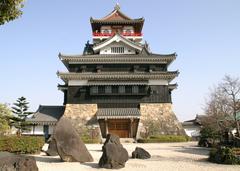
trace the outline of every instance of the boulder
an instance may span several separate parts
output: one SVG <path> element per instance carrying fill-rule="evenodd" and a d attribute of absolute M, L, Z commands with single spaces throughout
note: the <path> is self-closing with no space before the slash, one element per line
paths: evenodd
<path fill-rule="evenodd" d="M 49 143 L 48 150 L 47 148 L 46 154 L 49 156 L 58 156 L 58 153 L 56 144 L 55 140 L 51 139 Z"/>
<path fill-rule="evenodd" d="M 112 134 L 108 134 L 104 143 L 104 146 L 109 143 L 116 144 L 114 145 L 121 147 L 119 146 L 123 147 L 120 141 L 120 140 L 119 136 Z"/>
<path fill-rule="evenodd" d="M 58 122 L 55 128 L 53 133 L 52 140 L 56 143 L 57 151 L 62 160 L 66 162 L 78 162 L 82 163 L 87 162 L 92 162 L 93 160 L 92 156 L 91 155 L 87 149 L 85 145 L 80 138 L 77 132 L 72 125 L 69 119 L 62 117 Z"/>
<path fill-rule="evenodd" d="M 145 159 L 151 158 L 151 156 L 145 149 L 138 147 L 136 147 L 135 151 L 132 152 L 132 158 Z"/>
<path fill-rule="evenodd" d="M 15 156 L 15 154 L 13 153 L 7 152 L 3 151 L 5 152 L 0 152 L 0 159 L 4 157 Z"/>
<path fill-rule="evenodd" d="M 26 156 L 17 155 L 4 153 L 0 153 L 0 170 L 3 171 L 38 171 L 38 167 L 37 167 L 35 158 L 34 157 Z"/>
<path fill-rule="evenodd" d="M 126 163 L 129 157 L 128 158 L 128 153 L 126 149 L 124 148 L 123 147 L 118 136 L 112 134 L 108 134 L 105 142 L 102 148 L 103 153 L 98 163 L 100 167 L 104 168 L 113 169 L 117 169 L 125 167 L 125 163 Z"/>

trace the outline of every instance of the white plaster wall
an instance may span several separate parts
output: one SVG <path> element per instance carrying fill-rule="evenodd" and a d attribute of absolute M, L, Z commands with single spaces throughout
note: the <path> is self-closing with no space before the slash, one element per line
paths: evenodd
<path fill-rule="evenodd" d="M 109 45 L 105 47 L 100 50 L 100 54 L 121 54 L 119 53 L 111 53 L 111 47 L 124 47 L 124 54 L 134 54 L 136 53 L 135 49 L 128 46 L 127 45 L 120 42 L 114 42 Z"/>
<path fill-rule="evenodd" d="M 149 80 L 148 85 L 168 85 L 168 81 L 166 80 Z"/>
<path fill-rule="evenodd" d="M 35 131 L 34 129 L 33 126 L 28 126 L 29 130 L 30 131 L 25 131 L 21 134 L 26 135 L 44 135 L 44 132 L 43 125 L 39 125 L 35 126 Z M 52 134 L 53 132 L 54 126 L 50 125 L 49 126 L 49 134 Z M 33 129 L 34 131 L 33 133 Z"/>
<path fill-rule="evenodd" d="M 43 125 L 36 125 L 35 127 L 34 134 L 37 135 L 43 135 L 44 134 L 43 129 Z"/>
<path fill-rule="evenodd" d="M 189 137 L 193 137 L 200 136 L 200 129 L 198 128 L 192 128 L 194 127 L 190 128 L 191 127 L 187 128 L 184 128 L 184 129 L 186 133 Z"/>
<path fill-rule="evenodd" d="M 68 83 L 68 85 L 72 86 L 83 85 L 87 85 L 88 80 L 69 80 Z"/>
<path fill-rule="evenodd" d="M 49 134 L 52 134 L 54 129 L 54 126 L 50 125 L 49 126 Z"/>
<path fill-rule="evenodd" d="M 69 80 L 68 84 L 71 86 L 88 85 L 88 80 Z M 168 81 L 166 80 L 149 80 L 148 85 L 168 85 Z"/>

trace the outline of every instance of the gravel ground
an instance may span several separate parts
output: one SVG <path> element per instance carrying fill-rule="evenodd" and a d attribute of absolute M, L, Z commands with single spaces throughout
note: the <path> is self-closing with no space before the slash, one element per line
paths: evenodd
<path fill-rule="evenodd" d="M 128 150 L 129 156 L 136 146 L 141 147 L 145 149 L 152 155 L 151 159 L 144 160 L 134 159 L 129 159 L 127 163 L 125 168 L 119 170 L 124 171 L 189 171 L 235 171 L 240 170 L 240 166 L 224 165 L 215 164 L 207 162 L 208 153 L 208 149 L 204 148 L 200 148 L 196 146 L 196 142 L 190 142 L 186 143 L 166 143 L 144 144 L 122 144 Z M 79 163 L 73 163 L 61 162 L 60 157 L 49 157 L 42 153 L 39 155 L 35 155 L 36 160 L 40 171 L 95 171 L 110 170 L 108 169 L 102 169 L 98 168 L 98 162 L 102 154 L 101 150 L 102 144 L 88 144 L 87 147 L 94 159 L 94 162 L 81 164 Z"/>

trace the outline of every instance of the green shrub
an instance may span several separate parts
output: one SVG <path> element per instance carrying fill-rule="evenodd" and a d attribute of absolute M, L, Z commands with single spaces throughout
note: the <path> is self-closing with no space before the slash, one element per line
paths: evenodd
<path fill-rule="evenodd" d="M 86 144 L 95 144 L 100 143 L 100 139 L 96 138 L 91 138 L 84 136 L 85 137 L 81 137 L 81 140 Z"/>
<path fill-rule="evenodd" d="M 217 146 L 218 142 L 219 144 L 220 138 L 220 133 L 219 131 L 214 129 L 215 128 L 207 127 L 203 127 L 200 132 L 201 135 L 199 140 L 198 145 L 202 147 L 212 147 Z"/>
<path fill-rule="evenodd" d="M 239 149 L 233 149 L 226 147 L 221 147 L 219 148 L 215 148 L 211 149 L 210 153 L 209 154 L 209 161 L 212 162 L 220 164 L 240 164 L 240 159 L 237 153 L 239 152 Z"/>
<path fill-rule="evenodd" d="M 141 143 L 154 143 L 169 142 L 185 142 L 189 141 L 189 137 L 185 136 L 177 135 L 160 135 L 156 136 L 151 136 L 150 138 L 142 139 L 138 139 L 138 142 Z"/>
<path fill-rule="evenodd" d="M 13 153 L 24 154 L 32 154 L 40 152 L 41 149 L 44 144 L 44 138 L 42 137 L 24 136 L 19 137 L 17 136 L 5 136 L 0 138 L 0 151 L 5 151 Z"/>
<path fill-rule="evenodd" d="M 92 137 L 86 134 L 84 135 L 83 135 L 80 137 L 82 141 L 86 144 L 96 144 L 101 142 L 100 138 L 98 137 Z"/>

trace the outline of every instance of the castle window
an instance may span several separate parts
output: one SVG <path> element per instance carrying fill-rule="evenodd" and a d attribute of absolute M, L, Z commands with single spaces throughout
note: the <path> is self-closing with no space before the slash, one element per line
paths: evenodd
<path fill-rule="evenodd" d="M 111 30 L 107 29 L 105 29 L 100 32 L 103 34 L 111 34 Z"/>
<path fill-rule="evenodd" d="M 140 86 L 139 89 L 139 93 L 145 93 L 146 91 L 146 87 L 142 86 Z"/>
<path fill-rule="evenodd" d="M 119 93 L 125 93 L 125 86 L 119 86 Z"/>
<path fill-rule="evenodd" d="M 132 94 L 132 87 L 130 86 L 126 86 L 125 89 L 126 93 L 130 94 L 131 92 Z"/>
<path fill-rule="evenodd" d="M 137 86 L 133 86 L 132 89 L 133 94 L 137 94 L 139 91 L 139 87 Z"/>
<path fill-rule="evenodd" d="M 111 53 L 118 53 L 116 54 L 124 53 L 124 47 L 111 47 Z"/>
<path fill-rule="evenodd" d="M 97 94 L 98 92 L 98 87 L 97 86 L 93 86 L 93 88 L 92 86 L 90 90 L 92 94 Z"/>
<path fill-rule="evenodd" d="M 99 86 L 98 89 L 99 94 L 104 94 L 105 92 L 105 87 L 103 86 Z"/>
<path fill-rule="evenodd" d="M 128 36 L 132 36 L 130 35 L 134 32 L 133 31 L 132 29 L 125 29 L 127 30 L 123 30 L 124 35 Z"/>
<path fill-rule="evenodd" d="M 117 94 L 118 92 L 118 86 L 113 86 L 112 89 L 112 93 Z"/>
<path fill-rule="evenodd" d="M 105 91 L 107 94 L 111 94 L 112 92 L 112 87 L 110 86 L 106 86 L 105 89 Z"/>

